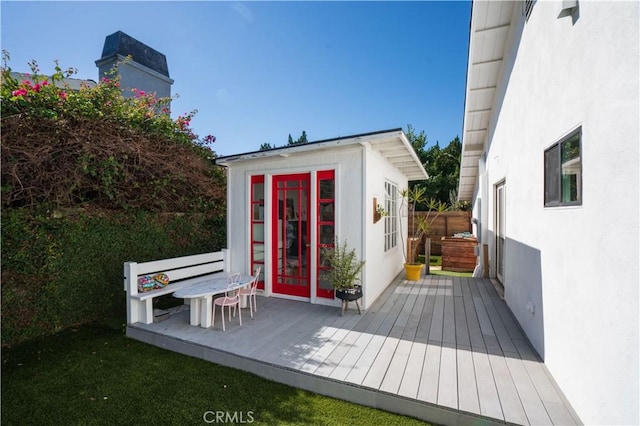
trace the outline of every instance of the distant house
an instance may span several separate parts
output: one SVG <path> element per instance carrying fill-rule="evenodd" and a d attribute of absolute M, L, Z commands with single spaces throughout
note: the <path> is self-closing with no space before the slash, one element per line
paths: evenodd
<path fill-rule="evenodd" d="M 106 37 L 101 58 L 95 62 L 98 69 L 98 79 L 108 76 L 110 71 L 117 65 L 118 67 L 117 74 L 120 78 L 120 85 L 124 97 L 133 97 L 137 95 L 131 89 L 140 90 L 150 94 L 154 94 L 158 98 L 171 98 L 171 85 L 175 82 L 170 77 L 166 58 L 163 54 L 121 31 L 118 31 Z M 72 78 L 66 78 L 61 81 L 57 81 L 56 85 L 78 91 L 82 86 L 95 87 L 97 83 L 95 81 Z M 29 74 L 12 72 L 11 76 L 21 81 L 26 80 L 33 81 Z"/>
<path fill-rule="evenodd" d="M 489 246 L 489 275 L 501 283 L 507 303 L 545 364 L 585 424 L 640 424 L 639 283 L 639 8 L 639 2 L 543 1 L 530 0 L 519 2 L 473 1 L 472 11 L 459 194 L 461 200 L 472 200 L 475 231 L 481 242 Z"/>
<path fill-rule="evenodd" d="M 332 246 L 335 236 L 356 250 L 358 259 L 367 259 L 362 273 L 363 293 L 362 305 L 366 310 L 403 269 L 402 232 L 406 235 L 406 219 L 402 230 L 397 216 L 399 191 L 407 187 L 408 181 L 427 179 L 427 174 L 402 130 L 394 129 L 260 151 L 217 158 L 215 163 L 228 167 L 228 205 L 227 224 L 231 270 L 248 271 L 262 265 L 261 287 L 265 295 L 307 301 L 314 304 L 338 305 L 331 288 L 322 278 L 322 248 Z M 374 213 L 379 206 L 392 214 L 374 221 Z"/>
<path fill-rule="evenodd" d="M 69 89 L 75 91 L 79 91 L 83 86 L 90 87 L 96 87 L 96 82 L 88 79 L 65 78 L 54 82 L 55 85 L 59 87 Z M 11 77 L 19 81 L 29 81 L 33 83 L 35 82 L 33 78 L 32 74 L 15 72 L 10 72 Z M 47 76 L 47 81 L 51 81 L 49 76 Z"/>
<path fill-rule="evenodd" d="M 171 86 L 175 80 L 170 78 L 166 56 L 154 49 L 121 31 L 118 31 L 106 37 L 101 57 L 95 63 L 99 70 L 99 77 L 101 78 L 108 74 L 114 66 L 118 65 L 118 73 L 120 77 L 120 82 L 125 98 L 136 95 L 130 89 L 136 89 L 155 94 L 156 98 L 171 98 Z M 131 60 L 123 63 L 129 55 Z"/>

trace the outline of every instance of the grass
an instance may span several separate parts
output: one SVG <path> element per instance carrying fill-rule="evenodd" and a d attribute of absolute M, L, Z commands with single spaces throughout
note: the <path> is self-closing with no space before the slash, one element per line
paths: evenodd
<path fill-rule="evenodd" d="M 430 274 L 433 275 L 447 276 L 458 277 L 472 277 L 472 272 L 458 272 L 448 271 L 437 269 L 430 269 Z M 442 257 L 438 255 L 430 255 L 430 267 L 441 267 L 442 263 Z M 417 262 L 424 263 L 425 259 L 425 255 L 417 255 Z"/>
<path fill-rule="evenodd" d="M 145 424 L 162 425 L 207 424 L 218 418 L 217 423 L 244 423 L 276 425 L 368 425 L 373 424 L 418 425 L 421 421 L 329 398 L 263 379 L 255 375 L 168 351 L 127 338 L 120 325 L 93 324 L 2 351 L 2 367 L 1 424 L 6 425 L 43 424 L 60 425 L 88 425 Z"/>
<path fill-rule="evenodd" d="M 430 269 L 430 274 L 433 275 L 445 276 L 458 277 L 472 277 L 473 274 L 470 272 L 459 272 L 447 271 Z"/>

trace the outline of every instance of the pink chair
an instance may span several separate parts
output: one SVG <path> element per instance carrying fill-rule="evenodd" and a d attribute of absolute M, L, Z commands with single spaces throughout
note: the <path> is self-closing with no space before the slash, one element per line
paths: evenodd
<path fill-rule="evenodd" d="M 249 287 L 248 288 L 244 288 L 240 290 L 240 296 L 247 296 L 248 298 L 251 318 L 253 319 L 253 311 L 257 312 L 256 295 L 257 291 L 257 287 L 261 270 L 261 266 L 258 266 L 256 269 L 254 278 Z"/>
<path fill-rule="evenodd" d="M 216 306 L 220 306 L 221 310 L 222 326 L 224 332 L 225 330 L 224 308 L 228 306 L 228 311 L 229 321 L 231 321 L 231 306 L 234 310 L 234 318 L 235 316 L 236 310 L 239 306 L 240 302 L 240 288 L 228 289 L 223 297 L 218 298 L 213 301 L 212 327 L 215 325 L 215 314 Z M 239 274 L 235 274 L 228 276 L 227 281 L 228 288 L 229 288 L 236 284 L 239 280 Z M 239 313 L 239 320 L 241 326 L 242 324 L 241 309 L 238 309 Z"/>

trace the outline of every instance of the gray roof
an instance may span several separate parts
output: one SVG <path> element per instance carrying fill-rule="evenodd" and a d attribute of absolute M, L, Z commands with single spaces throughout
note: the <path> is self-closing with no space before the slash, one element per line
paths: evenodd
<path fill-rule="evenodd" d="M 83 85 L 90 87 L 95 87 L 97 83 L 93 80 L 87 79 L 65 78 L 60 81 L 58 80 L 53 83 L 58 87 L 63 88 L 67 88 L 75 91 L 79 91 Z M 35 83 L 32 75 L 26 73 L 10 72 L 11 77 L 21 81 L 27 80 Z M 45 76 L 48 82 L 52 81 L 50 76 Z"/>
<path fill-rule="evenodd" d="M 127 56 L 131 56 L 133 60 L 137 63 L 155 71 L 169 78 L 169 74 L 166 56 L 132 37 L 121 31 L 118 31 L 106 37 L 101 57 L 99 61 L 109 58 L 116 55 Z"/>

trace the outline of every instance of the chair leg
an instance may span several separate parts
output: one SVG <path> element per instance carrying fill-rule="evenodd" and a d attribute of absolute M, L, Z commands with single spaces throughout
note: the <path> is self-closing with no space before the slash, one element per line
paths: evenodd
<path fill-rule="evenodd" d="M 238 314 L 239 318 L 240 326 L 242 326 L 242 311 L 239 307 L 239 301 L 237 306 L 236 304 L 237 307 L 238 305 Z M 235 311 L 235 308 L 234 309 Z"/>
<path fill-rule="evenodd" d="M 212 328 L 214 327 L 215 323 L 215 305 L 216 307 L 215 303 L 213 303 L 213 307 L 212 322 Z"/>
<path fill-rule="evenodd" d="M 253 308 L 253 303 L 251 295 L 249 295 L 248 298 L 249 305 L 250 311 L 250 315 L 253 320 L 254 318 L 253 314 L 254 306 Z"/>

